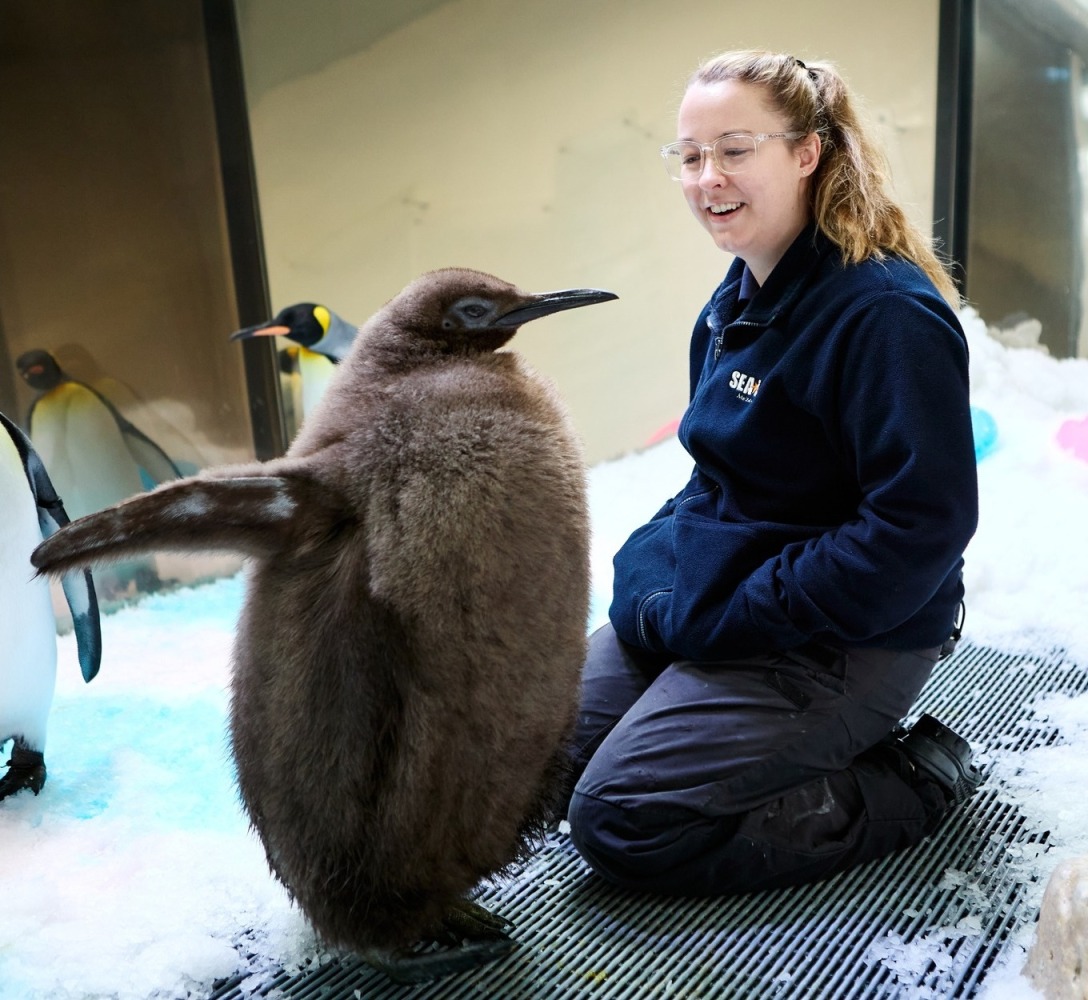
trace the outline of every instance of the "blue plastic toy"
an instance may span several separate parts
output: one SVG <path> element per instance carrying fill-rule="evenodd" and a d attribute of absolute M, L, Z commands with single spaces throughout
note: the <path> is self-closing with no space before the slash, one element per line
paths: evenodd
<path fill-rule="evenodd" d="M 970 409 L 976 461 L 980 461 L 993 451 L 997 443 L 997 425 L 989 411 L 971 405 Z"/>

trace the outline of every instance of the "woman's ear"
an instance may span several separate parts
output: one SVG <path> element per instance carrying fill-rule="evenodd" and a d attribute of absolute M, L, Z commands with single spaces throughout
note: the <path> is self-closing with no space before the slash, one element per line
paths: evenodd
<path fill-rule="evenodd" d="M 817 168 L 819 161 L 821 149 L 821 140 L 817 133 L 811 132 L 795 147 L 799 157 L 799 166 L 803 177 L 810 176 Z"/>

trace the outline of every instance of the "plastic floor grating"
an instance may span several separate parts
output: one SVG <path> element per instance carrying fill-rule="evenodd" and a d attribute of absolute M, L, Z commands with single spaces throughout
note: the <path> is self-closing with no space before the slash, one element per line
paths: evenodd
<path fill-rule="evenodd" d="M 715 899 L 671 899 L 619 891 L 592 875 L 563 834 L 555 834 L 515 876 L 483 887 L 477 899 L 514 922 L 518 946 L 510 955 L 481 968 L 427 984 L 399 986 L 350 955 L 301 973 L 282 973 L 259 986 L 242 976 L 220 985 L 212 1000 L 244 1000 L 256 996 L 301 1000 L 333 1000 L 337 998 L 439 1000 L 490 997 L 512 1000 L 551 998 L 718 1000 L 725 998 L 972 998 L 1005 942 L 1036 919 L 1036 904 L 1024 904 L 1034 876 L 1024 860 L 1047 850 L 1047 838 L 991 780 L 944 825 L 940 836 L 914 848 L 810 887 Z M 985 772 L 995 753 L 1022 751 L 1054 742 L 1058 731 L 1030 717 L 1030 702 L 1040 694 L 1076 695 L 1088 690 L 1088 670 L 1067 660 L 1059 650 L 1026 657 L 968 645 L 937 667 L 915 709 L 931 712 L 970 741 Z"/>

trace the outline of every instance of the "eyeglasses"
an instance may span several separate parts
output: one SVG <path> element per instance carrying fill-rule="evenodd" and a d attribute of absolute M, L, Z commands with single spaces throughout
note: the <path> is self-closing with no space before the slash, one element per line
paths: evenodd
<path fill-rule="evenodd" d="M 673 180 L 693 179 L 701 175 L 704 169 L 706 152 L 710 152 L 715 169 L 724 174 L 738 174 L 750 169 L 756 159 L 758 146 L 765 140 L 776 138 L 795 139 L 804 136 L 804 132 L 751 133 L 738 133 L 721 136 L 711 144 L 705 145 L 690 141 L 679 141 L 661 147 L 660 153 L 664 160 L 667 172 Z"/>

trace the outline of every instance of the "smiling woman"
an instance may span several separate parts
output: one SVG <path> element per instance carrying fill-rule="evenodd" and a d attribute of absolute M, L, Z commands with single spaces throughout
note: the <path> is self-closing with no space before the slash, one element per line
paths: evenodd
<path fill-rule="evenodd" d="M 966 339 L 951 305 L 956 292 L 923 236 L 887 192 L 880 152 L 855 115 L 852 98 L 834 66 L 766 51 L 724 53 L 703 66 L 690 81 L 677 116 L 679 140 L 661 150 L 696 220 L 735 261 L 695 323 L 690 350 L 690 400 L 678 436 L 696 464 L 687 485 L 623 544 L 616 556 L 610 621 L 591 637 L 575 744 L 578 761 L 569 812 L 572 839 L 589 864 L 607 879 L 637 889 L 701 895 L 768 889 L 813 881 L 918 842 L 974 791 L 979 780 L 968 744 L 935 719 L 924 715 L 909 732 L 899 727 L 937 661 L 956 646 L 964 551 L 978 520 Z"/>
<path fill-rule="evenodd" d="M 757 281 L 762 282 L 811 216 L 810 178 L 820 158 L 820 138 L 816 132 L 789 131 L 783 113 L 766 107 L 760 86 L 729 79 L 715 82 L 691 84 L 680 107 L 678 130 L 685 140 L 674 145 L 689 149 L 679 178 L 690 209 L 721 249 L 744 258 Z M 691 152 L 698 149 L 698 160 Z"/>
<path fill-rule="evenodd" d="M 805 223 L 812 218 L 842 251 L 844 261 L 855 263 L 893 251 L 917 263 L 951 305 L 959 304 L 956 289 L 931 249 L 931 240 L 908 220 L 905 212 L 891 195 L 887 158 L 863 124 L 843 78 L 830 63 L 806 63 L 788 55 L 769 60 L 758 53 L 735 53 L 707 62 L 691 79 L 680 108 L 678 125 L 681 141 L 663 148 L 663 154 L 677 147 L 699 151 L 679 173 L 686 198 L 697 219 L 710 230 L 719 246 L 743 257 L 760 284 Z M 749 225 L 760 229 L 759 243 L 744 255 L 735 248 L 732 228 L 714 227 L 713 217 L 732 218 L 743 211 Z M 788 142 L 784 156 L 768 150 L 757 165 L 757 153 L 765 140 L 773 138 Z M 698 134 L 719 136 L 708 146 L 698 139 Z M 711 149 L 710 170 L 703 152 Z M 755 211 L 748 197 L 754 191 Z"/>

